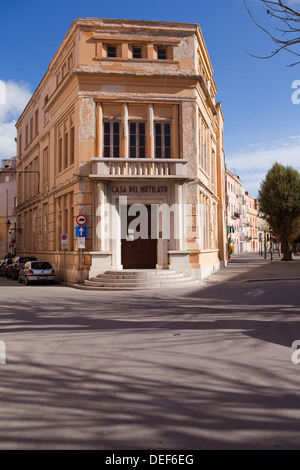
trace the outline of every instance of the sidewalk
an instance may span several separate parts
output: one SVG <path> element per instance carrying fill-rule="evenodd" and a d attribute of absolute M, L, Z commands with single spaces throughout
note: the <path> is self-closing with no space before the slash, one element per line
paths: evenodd
<path fill-rule="evenodd" d="M 257 253 L 245 253 L 233 255 L 227 267 L 223 267 L 217 272 L 205 280 L 205 284 L 214 284 L 220 282 L 239 282 L 262 281 L 291 280 L 300 280 L 300 255 L 294 256 L 293 262 L 282 262 L 277 253 L 273 254 L 273 261 L 270 260 L 270 256 L 269 252 L 266 259 Z"/>

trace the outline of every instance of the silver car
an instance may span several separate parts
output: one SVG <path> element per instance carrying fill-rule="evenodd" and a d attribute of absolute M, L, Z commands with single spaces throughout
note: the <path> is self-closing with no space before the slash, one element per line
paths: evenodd
<path fill-rule="evenodd" d="M 33 281 L 42 282 L 46 282 L 48 281 L 53 284 L 55 280 L 55 271 L 50 263 L 45 261 L 29 261 L 24 264 L 24 266 L 20 269 L 18 279 L 20 284 L 23 280 L 27 286 Z"/>

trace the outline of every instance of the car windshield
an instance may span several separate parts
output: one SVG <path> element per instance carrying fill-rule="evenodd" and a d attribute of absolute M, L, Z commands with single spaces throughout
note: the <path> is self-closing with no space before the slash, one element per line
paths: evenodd
<path fill-rule="evenodd" d="M 50 263 L 46 262 L 35 262 L 31 263 L 31 269 L 41 270 L 52 269 L 52 267 Z"/>

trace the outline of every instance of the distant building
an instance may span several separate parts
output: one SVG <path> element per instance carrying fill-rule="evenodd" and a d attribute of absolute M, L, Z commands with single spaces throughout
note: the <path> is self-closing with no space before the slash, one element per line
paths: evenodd
<path fill-rule="evenodd" d="M 10 159 L 2 160 L 2 167 L 0 170 L 0 202 L 1 200 L 0 209 L 0 259 L 3 259 L 4 256 L 9 253 L 15 253 L 16 247 L 16 236 L 15 225 L 16 221 L 15 212 L 16 186 L 16 156 Z"/>
<path fill-rule="evenodd" d="M 232 248 L 234 253 L 254 252 L 259 251 L 259 240 L 258 217 L 258 200 L 248 195 L 250 194 L 246 191 L 239 177 L 226 169 L 226 190 L 227 212 L 227 231 L 228 237 L 231 237 L 232 243 Z"/>
<path fill-rule="evenodd" d="M 247 251 L 255 252 L 259 252 L 259 247 L 258 212 L 258 201 L 247 193 L 248 199 L 248 206 L 249 210 L 248 215 L 248 242 Z"/>
<path fill-rule="evenodd" d="M 234 253 L 241 253 L 245 251 L 245 247 L 244 232 L 243 232 L 245 212 L 244 195 L 245 192 L 239 177 L 231 172 L 227 169 L 226 172 L 226 180 L 227 202 L 227 220 L 228 228 L 227 226 L 228 235 L 230 236 L 232 241 L 231 246 Z"/>
<path fill-rule="evenodd" d="M 225 163 L 223 145 L 223 116 L 221 106 L 215 99 L 216 89 L 211 62 L 199 26 L 194 24 L 88 18 L 74 22 L 52 60 L 46 73 L 17 123 L 18 145 L 18 193 L 17 226 L 22 230 L 19 251 L 52 262 L 60 279 L 64 276 L 62 234 L 67 238 L 66 261 L 67 281 L 76 282 L 80 279 L 80 253 L 78 235 L 76 217 L 83 214 L 87 221 L 83 255 L 84 279 L 110 269 L 172 268 L 202 279 L 226 264 L 225 187 Z M 142 203 L 146 213 L 147 229 L 144 237 L 137 237 L 139 230 L 131 219 Z"/>

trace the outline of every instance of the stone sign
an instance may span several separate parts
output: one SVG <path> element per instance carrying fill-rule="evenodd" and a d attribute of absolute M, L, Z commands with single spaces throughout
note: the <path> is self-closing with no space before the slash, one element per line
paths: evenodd
<path fill-rule="evenodd" d="M 152 186 L 132 185 L 127 186 L 123 185 L 112 185 L 111 188 L 111 192 L 114 194 L 160 194 L 164 193 L 164 194 L 168 193 L 168 187 L 166 186 L 162 186 L 156 185 Z"/>

